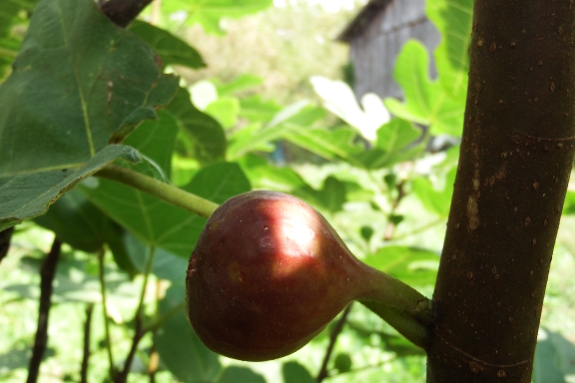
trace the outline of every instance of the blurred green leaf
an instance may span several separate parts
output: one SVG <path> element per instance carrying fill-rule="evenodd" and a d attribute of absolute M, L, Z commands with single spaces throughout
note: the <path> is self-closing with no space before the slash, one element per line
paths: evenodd
<path fill-rule="evenodd" d="M 414 193 L 426 209 L 442 217 L 447 217 L 449 213 L 453 191 L 453 187 L 457 170 L 457 168 L 453 167 L 446 176 L 445 183 L 443 190 L 437 191 L 433 186 L 430 180 L 426 177 L 420 177 L 413 180 L 412 185 L 412 189 Z"/>
<path fill-rule="evenodd" d="M 385 106 L 396 116 L 412 122 L 430 126 L 430 132 L 435 135 L 442 134 L 447 134 L 460 137 L 463 126 L 463 118 L 465 106 L 465 98 L 452 99 L 439 82 L 430 80 L 428 76 L 428 54 L 426 48 L 419 42 L 415 40 L 410 40 L 403 47 L 398 57 L 394 71 L 394 77 L 401 86 L 405 94 L 406 103 L 401 103 L 398 99 L 389 98 L 385 99 Z"/>
<path fill-rule="evenodd" d="M 563 209 L 562 214 L 566 214 L 570 215 L 575 214 L 575 192 L 569 191 L 567 191 L 565 199 L 563 206 Z"/>
<path fill-rule="evenodd" d="M 239 76 L 232 81 L 221 85 L 217 85 L 217 92 L 220 97 L 231 96 L 236 93 L 252 89 L 261 86 L 264 82 L 262 78 L 260 77 L 248 74 L 244 74 Z"/>
<path fill-rule="evenodd" d="M 575 374 L 575 345 L 571 343 L 560 334 L 541 327 L 536 349 L 532 377 L 533 383 L 566 383 L 572 380 L 567 380 L 567 376 Z"/>
<path fill-rule="evenodd" d="M 316 381 L 305 367 L 299 363 L 295 361 L 290 361 L 282 364 L 282 374 L 284 383 L 315 383 Z"/>
<path fill-rule="evenodd" d="M 411 247 L 399 246 L 387 246 L 380 249 L 374 254 L 370 255 L 364 259 L 365 263 L 381 271 L 391 275 L 407 284 L 420 286 L 431 285 L 435 283 L 439 261 L 439 255 L 429 250 Z"/>
<path fill-rule="evenodd" d="M 217 100 L 211 103 L 206 107 L 205 112 L 206 113 L 216 119 L 224 128 L 228 129 L 232 127 L 236 124 L 240 108 L 239 99 L 232 97 L 219 97 Z"/>
<path fill-rule="evenodd" d="M 6 37 L 10 35 L 10 29 L 13 25 L 13 23 L 18 21 L 19 17 L 19 13 L 22 11 L 32 11 L 38 2 L 38 0 L 3 0 L 0 4 L 0 38 Z"/>
<path fill-rule="evenodd" d="M 179 38 L 164 30 L 148 23 L 139 20 L 135 20 L 130 23 L 128 29 L 150 45 L 162 60 L 164 65 L 168 65 L 175 64 L 184 66 L 195 69 L 202 68 L 206 66 L 201 56 L 195 49 Z"/>
<path fill-rule="evenodd" d="M 226 148 L 226 138 L 223 129 L 215 119 L 199 110 L 192 104 L 189 93 L 185 88 L 180 88 L 176 96 L 168 106 L 166 110 L 177 123 L 182 132 L 191 140 L 193 148 L 193 156 L 201 163 L 207 164 L 223 160 Z"/>
<path fill-rule="evenodd" d="M 261 96 L 256 95 L 249 97 L 240 99 L 240 107 L 239 115 L 253 122 L 263 122 L 270 121 L 276 113 L 277 113 L 282 109 L 280 105 L 271 100 L 263 100 Z"/>
<path fill-rule="evenodd" d="M 220 19 L 224 17 L 233 18 L 241 17 L 265 9 L 273 4 L 273 0 L 173 0 L 165 3 L 164 8 L 169 13 L 174 13 L 183 11 L 187 13 L 187 24 L 192 25 L 197 23 L 202 25 L 206 32 L 221 35 L 225 33 L 221 28 L 219 24 Z"/>
<path fill-rule="evenodd" d="M 351 370 L 352 365 L 352 361 L 350 356 L 346 353 L 340 353 L 335 357 L 334 362 L 334 368 L 338 370 L 341 373 L 347 372 Z"/>
<path fill-rule="evenodd" d="M 439 76 L 439 80 L 444 89 L 453 97 L 465 99 L 467 89 L 469 58 L 469 49 L 471 38 L 473 0 L 426 0 L 426 11 L 427 15 L 441 33 L 442 39 L 435 51 L 435 60 Z"/>

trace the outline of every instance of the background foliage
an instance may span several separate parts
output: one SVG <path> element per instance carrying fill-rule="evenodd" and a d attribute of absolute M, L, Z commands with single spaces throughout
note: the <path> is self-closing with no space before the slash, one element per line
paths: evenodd
<path fill-rule="evenodd" d="M 4 329 L 0 342 L 0 381 L 19 382 L 25 378 L 36 322 L 40 265 L 55 235 L 66 244 L 57 271 L 49 332 L 50 340 L 41 371 L 41 382 L 78 381 L 86 316 L 92 311 L 89 381 L 107 381 L 109 349 L 113 350 L 115 364 L 121 368 L 130 348 L 136 323 L 139 297 L 143 295 L 143 321 L 149 330 L 138 345 L 129 381 L 147 381 L 150 375 L 157 381 L 208 382 L 312 382 L 319 371 L 333 324 L 303 349 L 277 361 L 248 364 L 224 358 L 204 348 L 188 324 L 182 310 L 184 274 L 188 257 L 206 220 L 129 187 L 90 175 L 112 161 L 219 203 L 236 194 L 261 188 L 283 191 L 304 199 L 325 215 L 357 257 L 432 296 L 457 163 L 458 145 L 437 146 L 439 141 L 457 143 L 461 133 L 466 87 L 467 59 L 472 1 L 427 0 L 427 13 L 444 38 L 434 54 L 439 78 L 428 78 L 429 52 L 417 41 L 408 41 L 398 56 L 394 76 L 405 92 L 405 100 L 372 98 L 360 107 L 346 83 L 332 80 L 340 70 L 342 53 L 326 40 L 350 13 L 328 14 L 298 1 L 276 10 L 269 0 L 247 1 L 210 0 L 202 1 L 164 0 L 126 30 L 113 26 L 89 0 L 8 0 L 0 3 L 0 216 L 1 229 L 18 223 L 8 256 L 0 263 L 0 327 Z M 424 382 L 425 355 L 364 308 L 354 304 L 328 364 L 329 382 Z M 573 219 L 575 195 L 569 191 L 545 302 L 534 376 L 535 382 L 565 382 L 575 371 L 575 330 L 573 293 Z M 104 274 L 107 298 L 104 306 L 99 274 Z M 105 335 L 104 316 L 110 325 L 110 343 Z M 270 68 L 282 65 L 281 75 L 274 75 Z M 248 33 L 257 27 L 261 34 Z"/>

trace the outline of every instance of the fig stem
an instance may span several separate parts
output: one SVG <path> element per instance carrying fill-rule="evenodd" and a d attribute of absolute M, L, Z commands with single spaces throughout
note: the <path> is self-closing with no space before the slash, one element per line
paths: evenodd
<path fill-rule="evenodd" d="M 159 181 L 153 178 L 129 169 L 116 165 L 110 164 L 95 174 L 95 176 L 111 180 L 122 183 L 159 198 L 167 202 L 201 216 L 208 218 L 218 206 L 218 204 L 183 190 L 173 185 Z"/>
<path fill-rule="evenodd" d="M 425 349 L 428 342 L 430 327 L 432 316 L 432 302 L 412 287 L 382 272 L 373 269 L 375 277 L 371 280 L 372 290 L 357 300 L 393 327 L 407 339 L 416 345 Z"/>

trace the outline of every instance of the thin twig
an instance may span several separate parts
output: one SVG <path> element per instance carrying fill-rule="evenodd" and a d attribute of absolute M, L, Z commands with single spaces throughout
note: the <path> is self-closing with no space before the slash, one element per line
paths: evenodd
<path fill-rule="evenodd" d="M 156 348 L 156 344 L 154 338 L 157 331 L 155 328 L 152 332 L 152 345 L 150 351 L 149 361 L 147 371 L 149 378 L 150 383 L 155 383 L 156 372 L 157 372 L 159 365 L 159 355 Z M 154 315 L 154 319 L 157 320 L 159 316 L 159 302 L 161 299 L 161 279 L 156 279 L 155 289 L 155 293 L 156 307 Z"/>
<path fill-rule="evenodd" d="M 341 332 L 346 321 L 349 313 L 351 309 L 352 303 L 350 303 L 345 309 L 334 327 L 330 335 L 330 341 L 319 372 L 315 380 L 319 383 L 323 381 L 328 375 L 327 367 L 332 353 L 336 342 L 337 338 Z"/>
<path fill-rule="evenodd" d="M 88 365 L 90 354 L 90 337 L 91 323 L 94 306 L 94 304 L 88 304 L 86 308 L 86 320 L 84 326 L 84 338 L 83 357 L 81 367 L 81 383 L 87 383 L 87 379 Z"/>
<path fill-rule="evenodd" d="M 56 271 L 58 261 L 60 256 L 62 243 L 55 237 L 50 251 L 42 264 L 40 271 L 41 280 L 40 285 L 41 293 L 40 291 L 39 313 L 37 329 L 32 356 L 30 360 L 28 374 L 27 383 L 35 383 L 37 380 L 40 366 L 46 347 L 48 339 L 48 326 L 49 312 L 51 305 L 51 297 L 53 290 L 53 282 Z"/>
<path fill-rule="evenodd" d="M 101 10 L 112 22 L 121 27 L 125 27 L 138 16 L 145 7 L 153 1 L 151 0 L 99 0 L 98 4 Z"/>
<path fill-rule="evenodd" d="M 104 257 L 105 253 L 104 249 L 101 249 L 98 255 L 99 267 L 99 274 L 101 289 L 102 305 L 106 342 L 106 346 L 108 355 L 110 374 L 111 378 L 114 379 L 116 372 L 113 356 L 108 317 L 107 312 L 107 306 L 106 291 L 104 273 Z"/>
<path fill-rule="evenodd" d="M 136 311 L 134 316 L 135 330 L 130 350 L 125 362 L 123 370 L 115 377 L 114 382 L 117 383 L 125 383 L 131 367 L 139 342 L 145 334 L 143 326 L 143 308 L 148 279 L 152 269 L 155 252 L 155 248 L 151 246 L 147 261 L 144 275 L 144 279 Z"/>

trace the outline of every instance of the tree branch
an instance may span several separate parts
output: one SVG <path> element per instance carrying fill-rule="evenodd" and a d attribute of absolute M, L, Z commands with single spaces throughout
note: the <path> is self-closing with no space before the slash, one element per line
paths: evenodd
<path fill-rule="evenodd" d="M 328 375 L 327 367 L 332 353 L 337 339 L 342 330 L 352 306 L 353 302 L 346 307 L 333 329 L 330 335 L 330 341 L 319 372 L 315 380 L 319 383 L 323 381 Z"/>
<path fill-rule="evenodd" d="M 88 304 L 86 308 L 86 320 L 84 326 L 84 336 L 83 357 L 81 367 L 81 383 L 87 383 L 87 379 L 88 365 L 90 354 L 90 337 L 91 323 L 94 305 L 95 304 Z"/>
<path fill-rule="evenodd" d="M 153 1 L 151 0 L 99 0 L 98 4 L 102 12 L 112 21 L 117 25 L 121 27 L 125 27 L 138 16 L 145 7 Z"/>
<path fill-rule="evenodd" d="M 159 181 L 153 178 L 129 169 L 114 165 L 109 165 L 104 168 L 95 174 L 95 176 L 108 179 L 128 185 L 177 206 L 204 217 L 209 217 L 218 206 L 217 204 L 178 188 L 173 185 Z"/>
<path fill-rule="evenodd" d="M 55 237 L 50 251 L 42 264 L 40 271 L 41 278 L 40 287 L 41 291 L 40 295 L 38 323 L 32 355 L 29 364 L 27 383 L 35 383 L 38 377 L 40 365 L 45 351 L 48 339 L 48 324 L 49 312 L 51 305 L 51 297 L 53 289 L 53 282 L 61 250 L 61 242 Z"/>

